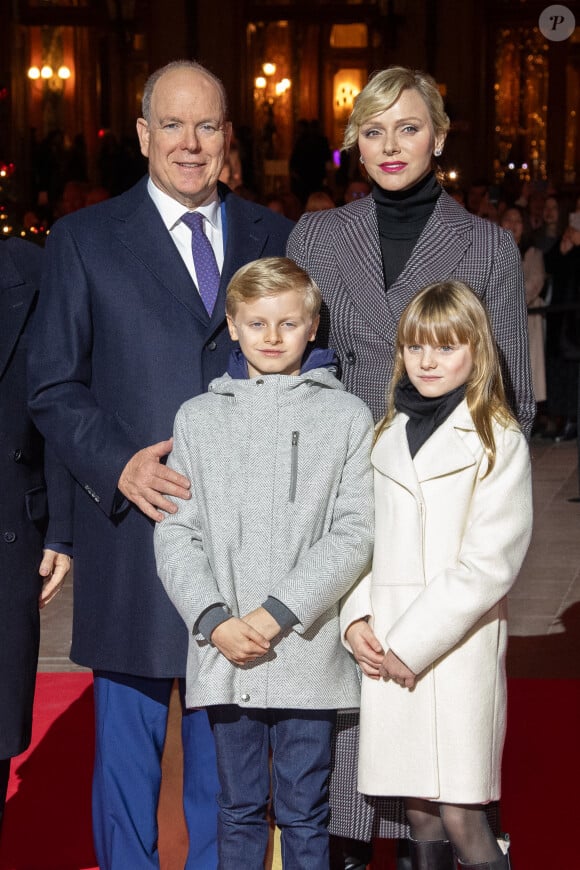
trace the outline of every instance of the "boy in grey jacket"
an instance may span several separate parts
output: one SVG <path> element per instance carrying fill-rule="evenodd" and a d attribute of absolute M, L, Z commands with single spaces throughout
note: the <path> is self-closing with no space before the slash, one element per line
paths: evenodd
<path fill-rule="evenodd" d="M 208 393 L 183 404 L 176 418 L 169 465 L 191 480 L 191 498 L 155 527 L 155 548 L 158 570 L 164 586 L 191 633 L 188 653 L 186 700 L 188 707 L 206 706 L 215 738 L 220 784 L 218 831 L 219 868 L 263 868 L 268 839 L 267 807 L 270 793 L 269 753 L 272 749 L 272 794 L 276 821 L 282 832 L 282 854 L 285 868 L 328 867 L 327 792 L 332 731 L 336 709 L 359 706 L 359 683 L 355 665 L 339 640 L 338 603 L 368 564 L 372 549 L 373 503 L 370 457 L 373 428 L 372 415 L 362 401 L 350 394 L 321 362 L 329 352 L 306 349 L 316 336 L 321 301 L 319 289 L 306 272 L 286 258 L 267 258 L 247 264 L 234 275 L 228 288 L 226 306 L 230 335 L 240 343 L 229 373 L 211 383 Z"/>

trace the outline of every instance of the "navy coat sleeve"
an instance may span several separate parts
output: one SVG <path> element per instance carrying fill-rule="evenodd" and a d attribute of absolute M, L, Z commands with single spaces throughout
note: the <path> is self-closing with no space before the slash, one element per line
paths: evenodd
<path fill-rule="evenodd" d="M 144 445 L 132 440 L 117 417 L 100 406 L 92 389 L 94 333 L 90 278 L 76 243 L 66 225 L 55 225 L 47 244 L 47 265 L 43 280 L 34 337 L 36 352 L 29 362 L 29 377 L 32 390 L 30 407 L 37 424 L 61 460 L 65 462 L 75 479 L 108 515 L 113 512 L 118 480 L 122 470 L 133 454 Z"/>

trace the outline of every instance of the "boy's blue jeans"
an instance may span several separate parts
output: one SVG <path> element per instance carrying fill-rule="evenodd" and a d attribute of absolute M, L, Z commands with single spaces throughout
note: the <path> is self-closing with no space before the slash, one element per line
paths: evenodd
<path fill-rule="evenodd" d="M 215 742 L 220 786 L 218 824 L 218 870 L 263 870 L 269 834 L 267 811 L 270 794 L 270 778 L 269 757 L 272 749 L 272 799 L 276 823 L 280 829 L 283 866 L 286 870 L 301 870 L 327 867 L 329 863 L 328 818 L 328 781 L 331 757 L 331 741 L 336 715 L 335 710 L 257 709 L 242 709 L 236 705 L 210 706 L 207 711 Z"/>

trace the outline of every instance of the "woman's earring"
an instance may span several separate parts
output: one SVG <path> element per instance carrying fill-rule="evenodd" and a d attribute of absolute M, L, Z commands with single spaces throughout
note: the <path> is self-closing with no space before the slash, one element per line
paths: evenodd
<path fill-rule="evenodd" d="M 362 155 L 360 155 L 359 160 L 360 163 L 363 164 L 364 164 L 364 159 Z"/>
<path fill-rule="evenodd" d="M 435 157 L 440 157 L 442 154 L 442 148 L 439 147 L 435 149 L 434 154 Z"/>

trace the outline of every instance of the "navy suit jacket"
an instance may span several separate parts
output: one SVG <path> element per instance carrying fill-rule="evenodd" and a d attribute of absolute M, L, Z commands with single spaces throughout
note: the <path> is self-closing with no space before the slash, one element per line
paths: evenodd
<path fill-rule="evenodd" d="M 226 210 L 227 243 L 218 299 L 210 319 L 187 270 L 147 190 L 147 178 L 119 197 L 60 219 L 50 232 L 36 334 L 38 350 L 30 364 L 31 411 L 37 424 L 78 483 L 75 501 L 75 600 L 71 658 L 83 666 L 149 677 L 179 676 L 185 673 L 187 632 L 157 577 L 153 549 L 153 523 L 120 496 L 116 486 L 125 464 L 141 448 L 171 437 L 174 417 L 182 402 L 206 390 L 210 380 L 226 371 L 231 344 L 224 318 L 225 289 L 234 272 L 246 262 L 265 256 L 283 255 L 292 222 L 219 186 Z"/>

